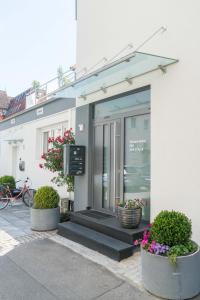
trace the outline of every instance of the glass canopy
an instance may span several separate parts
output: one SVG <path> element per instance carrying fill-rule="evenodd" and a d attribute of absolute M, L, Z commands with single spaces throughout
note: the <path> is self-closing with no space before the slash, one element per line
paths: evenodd
<path fill-rule="evenodd" d="M 134 78 L 156 70 L 160 69 L 164 72 L 166 71 L 166 67 L 177 62 L 177 59 L 168 58 L 150 54 L 138 52 L 135 52 L 103 67 L 98 69 L 93 72 L 83 76 L 75 81 L 69 86 L 64 90 L 59 92 L 59 96 L 60 95 L 67 97 L 85 97 L 90 94 L 96 92 L 100 90 L 106 92 L 106 88 L 110 87 L 124 81 L 131 83 L 131 80 Z"/>

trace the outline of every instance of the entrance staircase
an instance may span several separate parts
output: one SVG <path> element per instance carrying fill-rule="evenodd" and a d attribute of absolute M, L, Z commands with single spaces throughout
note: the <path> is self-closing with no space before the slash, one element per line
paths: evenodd
<path fill-rule="evenodd" d="M 121 227 L 117 218 L 114 216 L 97 211 L 93 210 L 83 210 L 85 211 L 74 212 L 70 214 L 70 221 L 59 224 L 58 229 L 58 234 L 69 239 L 73 241 L 81 244 L 89 248 L 99 252 L 115 260 L 119 261 L 132 255 L 134 251 L 134 247 L 133 244 L 134 240 L 142 238 L 144 228 L 147 224 L 147 222 L 142 222 L 138 228 L 134 229 L 126 229 Z"/>

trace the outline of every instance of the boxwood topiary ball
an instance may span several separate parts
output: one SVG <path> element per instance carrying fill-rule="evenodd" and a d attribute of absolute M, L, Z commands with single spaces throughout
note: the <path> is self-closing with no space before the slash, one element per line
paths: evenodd
<path fill-rule="evenodd" d="M 171 247 L 173 246 L 187 243 L 190 240 L 192 232 L 192 227 L 191 222 L 186 215 L 180 212 L 172 211 L 161 211 L 157 216 L 154 221 L 152 225 L 152 232 L 151 236 L 152 240 L 154 240 L 158 243 L 167 245 Z"/>
<path fill-rule="evenodd" d="M 34 208 L 37 209 L 46 209 L 59 207 L 58 206 L 60 198 L 57 192 L 53 187 L 48 186 L 44 186 L 40 188 L 39 188 L 36 193 L 34 197 Z"/>
<path fill-rule="evenodd" d="M 0 177 L 0 185 L 7 184 L 10 188 L 11 189 L 15 189 L 16 187 L 15 178 L 12 176 L 7 175 Z"/>

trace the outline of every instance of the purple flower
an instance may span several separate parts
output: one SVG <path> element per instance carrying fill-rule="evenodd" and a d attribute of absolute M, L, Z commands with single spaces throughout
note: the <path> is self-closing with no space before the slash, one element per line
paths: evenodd
<path fill-rule="evenodd" d="M 153 250 L 154 248 L 154 253 L 157 255 L 162 254 L 166 254 L 169 250 L 169 246 L 157 243 L 153 245 L 155 246 L 154 247 Z"/>

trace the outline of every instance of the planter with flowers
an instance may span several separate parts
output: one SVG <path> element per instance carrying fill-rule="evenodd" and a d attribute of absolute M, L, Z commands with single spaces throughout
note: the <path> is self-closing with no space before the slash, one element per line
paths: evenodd
<path fill-rule="evenodd" d="M 63 164 L 63 157 L 64 147 L 62 147 L 66 144 L 75 144 L 74 132 L 73 134 L 72 129 L 71 127 L 70 129 L 65 131 L 63 136 L 53 137 L 49 137 L 48 141 L 49 147 L 48 152 L 41 155 L 41 157 L 44 161 L 44 163 L 39 165 L 40 168 L 48 169 L 50 171 L 54 173 L 56 173 L 56 175 L 52 180 L 52 182 L 56 184 L 58 186 L 66 185 L 67 187 L 67 192 L 68 192 L 70 196 L 70 200 L 74 201 L 73 197 L 74 187 L 74 176 L 64 175 Z"/>
<path fill-rule="evenodd" d="M 128 200 L 124 203 L 126 204 L 119 204 L 118 209 L 118 215 L 119 221 L 122 227 L 127 228 L 137 228 L 139 225 L 141 221 L 142 213 L 142 208 L 144 205 L 142 200 L 138 199 L 133 199 L 135 200 Z"/>
<path fill-rule="evenodd" d="M 174 211 L 161 211 L 152 224 L 145 228 L 144 233 L 143 240 L 133 242 L 136 246 L 140 241 L 141 243 L 142 281 L 145 288 L 151 293 L 159 297 L 170 299 L 188 299 L 193 297 L 200 293 L 200 253 L 199 246 L 191 240 L 192 229 L 191 222 L 184 214 Z"/>

